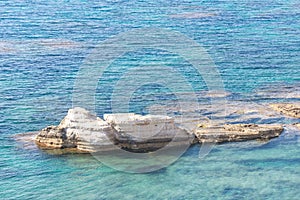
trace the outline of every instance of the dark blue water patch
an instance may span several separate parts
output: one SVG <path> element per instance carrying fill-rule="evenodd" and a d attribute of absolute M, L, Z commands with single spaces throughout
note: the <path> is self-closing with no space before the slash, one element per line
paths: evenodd
<path fill-rule="evenodd" d="M 206 111 L 201 113 L 204 114 L 202 115 L 209 117 L 211 116 L 212 117 L 212 115 L 217 114 L 220 112 L 218 111 Z M 214 117 L 212 118 L 216 119 L 220 118 L 218 117 Z M 223 117 L 220 117 L 222 120 Z"/>
<path fill-rule="evenodd" d="M 286 192 L 287 191 L 295 189 L 296 189 L 296 191 L 299 186 L 299 184 L 296 184 L 292 181 L 287 180 L 283 180 L 281 181 L 277 181 L 273 184 L 276 184 L 278 190 L 281 190 Z M 297 173 L 294 174 L 297 175 Z M 295 196 L 296 198 L 298 197 L 296 196 Z"/>
<path fill-rule="evenodd" d="M 19 171 L 17 170 L 7 169 L 3 169 L 5 168 L 1 167 L 0 176 L 0 180 L 2 180 L 2 181 L 6 179 L 8 179 L 8 180 L 16 177 L 19 176 Z"/>
<path fill-rule="evenodd" d="M 12 134 L 14 129 L 16 129 L 14 128 L 16 127 L 11 124 L 7 124 L 7 122 L 4 124 L 0 124 L 0 128 L 1 132 L 0 130 L 0 135 Z"/>
<path fill-rule="evenodd" d="M 284 130 L 279 137 L 271 139 L 259 146 L 259 149 L 258 147 L 254 147 L 252 150 L 254 151 L 267 150 L 286 148 L 288 149 L 286 150 L 292 150 L 287 147 L 291 146 L 292 147 L 298 144 L 299 142 L 299 135 L 296 133 L 294 133 L 290 134 L 285 131 L 287 130 Z"/>
<path fill-rule="evenodd" d="M 195 145 L 191 145 L 188 149 L 189 150 L 185 151 L 183 155 L 182 155 L 183 157 L 188 156 L 193 157 L 198 155 L 200 148 L 200 144 L 193 144 Z"/>
<path fill-rule="evenodd" d="M 124 55 L 113 62 L 105 71 L 99 80 L 97 89 L 96 93 L 97 113 L 102 114 L 104 110 L 110 114 L 111 104 L 111 99 L 114 88 L 117 83 L 127 71 L 134 68 L 148 65 L 152 65 L 157 62 L 161 66 L 168 66 L 172 68 L 191 84 L 192 88 L 196 91 L 201 89 L 206 88 L 206 85 L 197 71 L 190 65 L 189 65 L 181 58 L 166 51 L 149 49 L 141 49 L 141 51 L 133 52 L 129 52 Z M 161 77 L 153 77 L 153 82 L 154 84 L 158 81 L 154 79 L 163 79 L 164 75 L 162 73 Z M 155 86 L 152 91 L 155 93 L 157 92 Z M 139 86 L 139 87 L 143 87 L 143 80 Z M 167 98 L 168 96 L 159 95 L 163 98 Z M 127 91 L 136 94 L 137 91 Z M 126 90 L 126 85 L 124 85 L 124 90 Z M 175 84 L 177 80 L 173 80 Z M 168 87 L 168 82 L 167 85 L 164 87 Z M 134 106 L 134 104 L 130 104 Z M 135 110 L 135 108 L 132 109 Z"/>
<path fill-rule="evenodd" d="M 223 198 L 227 198 L 225 197 L 228 196 L 231 198 L 236 199 L 242 199 L 244 198 L 246 194 L 250 194 L 256 192 L 254 189 L 250 188 L 241 188 L 235 187 L 237 188 L 231 187 L 225 187 L 222 192 Z"/>
<path fill-rule="evenodd" d="M 226 120 L 230 120 L 237 119 L 241 117 L 239 114 L 232 113 L 232 114 L 226 116 L 225 119 Z"/>
<path fill-rule="evenodd" d="M 215 152 L 215 157 L 216 155 L 218 159 L 212 161 L 215 162 L 223 162 L 225 161 L 232 162 L 232 160 L 240 160 L 244 159 L 238 155 L 245 155 L 250 154 L 253 152 L 259 152 L 264 149 L 264 145 L 265 146 L 267 142 L 266 141 L 252 140 L 251 141 L 231 142 L 219 144 L 214 144 L 214 145 L 211 152 L 209 152 L 208 157 L 214 154 L 210 154 L 214 152 Z M 229 155 L 232 154 L 233 158 L 224 157 L 220 156 L 221 154 L 225 152 Z M 250 170 L 253 168 L 249 169 Z"/>
<path fill-rule="evenodd" d="M 144 48 L 140 50 L 135 52 L 129 52 L 114 61 L 112 65 L 106 70 L 108 74 L 104 73 L 102 77 L 109 77 L 110 73 L 114 72 L 112 78 L 117 78 L 118 81 L 120 77 L 130 69 L 137 67 L 143 67 L 147 70 L 147 65 L 153 66 L 153 62 L 158 64 L 158 66 L 164 67 L 164 65 L 172 68 L 176 71 L 182 76 L 189 82 L 191 82 L 192 86 L 195 91 L 199 90 L 199 86 L 206 88 L 206 86 L 202 79 L 200 74 L 196 70 L 196 69 L 180 57 L 180 55 L 175 55 L 165 50 L 151 49 L 146 49 Z M 112 82 L 117 81 L 115 79 L 107 81 Z M 157 78 L 163 78 L 163 73 L 162 76 Z"/>
<path fill-rule="evenodd" d="M 149 107 L 153 105 L 158 105 L 168 107 L 177 105 L 176 103 L 177 99 L 176 95 L 170 93 L 171 91 L 167 88 L 163 86 L 156 84 L 148 84 L 142 86 L 135 91 L 134 92 L 131 97 L 129 104 L 129 112 L 132 112 L 144 115 L 149 113 Z"/>
<path fill-rule="evenodd" d="M 248 159 L 239 161 L 235 161 L 236 164 L 252 167 L 271 168 L 280 168 L 286 166 L 298 166 L 300 161 L 300 158 L 295 158 L 291 159 L 285 158 L 287 159 L 280 158 L 272 159 L 266 158 L 262 160 L 260 159 Z"/>
<path fill-rule="evenodd" d="M 182 156 L 183 157 L 190 157 L 195 158 L 200 160 L 199 157 L 199 153 L 202 147 L 202 144 L 198 143 L 192 145 L 191 144 L 187 150 L 186 150 Z M 215 154 L 216 153 L 221 153 L 222 149 L 218 148 L 218 145 L 211 143 L 213 144 L 205 143 L 205 145 L 211 145 L 211 151 L 209 153 Z"/>
<path fill-rule="evenodd" d="M 293 121 L 297 122 L 298 120 L 296 119 L 288 120 L 284 117 L 276 117 L 278 118 L 274 117 L 276 118 L 262 119 L 258 122 L 261 124 L 286 124 L 288 121 L 288 124 L 292 122 L 293 124 L 292 120 Z"/>
<path fill-rule="evenodd" d="M 262 119 L 259 117 L 255 118 L 253 118 L 245 120 L 240 120 L 232 122 L 231 124 L 258 124 L 262 123 Z"/>

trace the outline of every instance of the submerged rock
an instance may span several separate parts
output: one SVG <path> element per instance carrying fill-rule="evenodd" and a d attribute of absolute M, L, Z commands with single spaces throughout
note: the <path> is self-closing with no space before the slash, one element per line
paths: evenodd
<path fill-rule="evenodd" d="M 300 104 L 298 103 L 290 104 L 292 103 L 280 103 L 276 104 L 271 104 L 270 107 L 277 111 L 279 111 L 281 113 L 291 117 L 300 118 Z"/>
<path fill-rule="evenodd" d="M 280 125 L 266 125 L 246 124 L 228 124 L 221 126 L 202 126 L 194 132 L 200 143 L 201 142 L 216 143 L 231 142 L 237 142 L 241 141 L 258 139 L 263 140 L 270 139 L 279 136 L 282 132 L 284 128 Z"/>

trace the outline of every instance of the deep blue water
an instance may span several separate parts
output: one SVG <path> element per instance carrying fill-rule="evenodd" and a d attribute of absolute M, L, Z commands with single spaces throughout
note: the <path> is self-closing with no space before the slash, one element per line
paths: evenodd
<path fill-rule="evenodd" d="M 256 0 L 224 1 L 164 1 L 160 0 L 142 1 L 32 1 L 9 1 L 0 1 L 0 189 L 0 199 L 50 199 L 54 198 L 61 199 L 71 198 L 80 199 L 247 199 L 299 199 L 300 177 L 299 134 L 292 132 L 263 145 L 254 145 L 243 143 L 236 146 L 229 144 L 217 146 L 203 159 L 198 158 L 199 146 L 192 147 L 173 165 L 155 172 L 146 174 L 130 174 L 116 171 L 102 164 L 89 155 L 49 155 L 36 149 L 20 148 L 12 137 L 14 134 L 39 130 L 50 124 L 57 124 L 72 106 L 72 95 L 78 71 L 97 47 L 102 42 L 121 33 L 140 28 L 164 28 L 179 32 L 198 43 L 206 49 L 217 68 L 226 90 L 245 100 L 256 91 L 274 85 L 278 92 L 294 91 L 281 89 L 286 87 L 299 88 L 300 76 L 300 2 L 296 0 L 272 0 L 260 1 Z M 197 72 L 183 58 L 165 50 L 143 49 L 122 55 L 112 63 L 98 83 L 95 97 L 96 111 L 99 116 L 107 112 L 111 112 L 110 97 L 116 83 L 129 68 L 145 64 L 150 66 L 163 65 L 174 68 L 188 81 L 196 92 L 207 89 L 206 83 Z M 169 89 L 149 84 L 142 86 L 135 91 L 129 107 L 133 111 L 144 113 L 143 107 L 166 99 L 175 99 L 174 95 L 151 96 L 154 89 L 158 93 L 169 93 Z M 276 101 L 275 97 L 269 96 L 268 101 Z"/>

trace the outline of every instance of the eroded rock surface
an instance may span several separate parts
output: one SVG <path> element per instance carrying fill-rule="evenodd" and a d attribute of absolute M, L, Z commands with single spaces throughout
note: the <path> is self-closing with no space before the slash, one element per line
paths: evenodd
<path fill-rule="evenodd" d="M 199 142 L 218 143 L 229 142 L 238 142 L 248 140 L 260 139 L 263 140 L 270 139 L 278 136 L 282 133 L 283 129 L 282 125 L 266 125 L 246 124 L 228 124 L 221 126 L 202 126 L 198 128 L 195 132 L 196 137 L 198 138 Z"/>
<path fill-rule="evenodd" d="M 281 112 L 281 113 L 291 117 L 300 118 L 300 104 L 298 103 L 290 104 L 292 103 L 280 103 L 276 104 L 271 104 L 270 107 L 277 111 Z"/>

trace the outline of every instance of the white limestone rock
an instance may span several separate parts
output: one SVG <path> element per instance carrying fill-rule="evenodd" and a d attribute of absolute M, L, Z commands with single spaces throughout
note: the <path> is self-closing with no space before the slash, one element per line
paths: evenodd
<path fill-rule="evenodd" d="M 69 110 L 67 115 L 61 122 L 58 126 L 50 126 L 42 130 L 36 137 L 36 143 L 40 146 L 52 148 L 76 148 L 83 151 L 94 151 L 94 149 L 112 145 L 111 137 L 114 131 L 110 125 L 106 122 L 92 114 L 86 110 L 82 108 L 76 108 Z"/>

